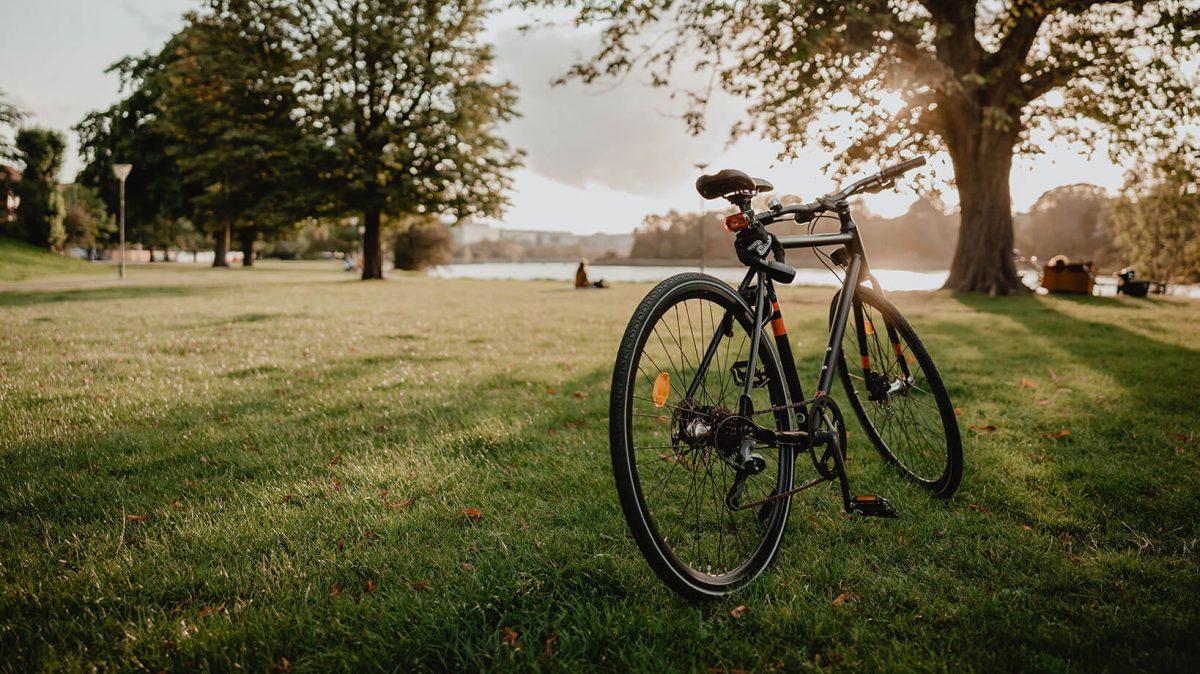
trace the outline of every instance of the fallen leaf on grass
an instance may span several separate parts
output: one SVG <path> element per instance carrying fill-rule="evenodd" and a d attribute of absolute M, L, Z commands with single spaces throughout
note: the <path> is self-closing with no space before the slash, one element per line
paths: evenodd
<path fill-rule="evenodd" d="M 1032 532 L 1032 527 L 1028 525 L 1022 525 L 1022 531 L 1028 532 Z"/>
<path fill-rule="evenodd" d="M 586 392 L 582 391 L 576 391 L 575 390 L 574 395 L 577 399 L 585 399 L 589 396 Z"/>
<path fill-rule="evenodd" d="M 285 674 L 292 671 L 292 663 L 285 657 L 281 657 L 279 661 L 272 666 L 272 672 L 279 674 Z"/>
<path fill-rule="evenodd" d="M 371 594 L 376 590 L 378 586 L 376 582 L 372 580 L 368 580 L 365 586 L 365 590 L 364 594 Z"/>
<path fill-rule="evenodd" d="M 860 598 L 858 594 L 850 591 L 846 591 L 841 593 L 833 599 L 832 606 L 841 606 L 847 603 L 855 601 Z"/>
<path fill-rule="evenodd" d="M 956 416 L 961 416 L 964 410 L 960 407 L 954 407 L 954 412 Z"/>
<path fill-rule="evenodd" d="M 1067 429 L 1063 429 L 1055 433 L 1042 433 L 1041 436 L 1048 439 L 1064 439 L 1071 435 L 1071 431 Z"/>
<path fill-rule="evenodd" d="M 418 580 L 420 581 L 415 581 L 410 584 L 412 590 L 417 591 L 422 591 L 427 590 L 429 586 L 429 582 L 424 580 Z"/>
<path fill-rule="evenodd" d="M 552 387 L 546 387 L 544 392 L 548 395 L 553 395 L 557 394 L 557 390 Z"/>
<path fill-rule="evenodd" d="M 747 610 L 747 606 L 743 605 L 739 605 L 730 611 L 729 614 L 733 619 L 741 619 Z"/>
<path fill-rule="evenodd" d="M 412 506 L 415 501 L 415 497 L 410 497 L 402 501 L 393 502 L 386 505 L 388 508 L 396 510 L 403 510 Z"/>
<path fill-rule="evenodd" d="M 459 513 L 464 516 L 474 523 L 478 523 L 482 518 L 481 511 L 477 508 L 467 508 Z"/>
<path fill-rule="evenodd" d="M 984 514 L 990 514 L 990 510 L 985 507 L 975 503 L 970 503 L 972 504 L 968 504 L 968 508 L 977 512 Z"/>
<path fill-rule="evenodd" d="M 284 495 L 281 499 L 281 503 L 287 504 L 291 502 L 295 498 L 294 494 L 289 493 Z"/>
<path fill-rule="evenodd" d="M 147 515 L 137 514 L 129 514 L 125 516 L 125 522 L 143 522 L 147 521 L 148 517 Z"/>
<path fill-rule="evenodd" d="M 342 456 L 341 454 L 335 454 L 330 460 L 329 462 L 331 466 L 336 466 L 341 462 Z"/>
<path fill-rule="evenodd" d="M 1022 377 L 1019 381 L 1019 385 L 1022 387 L 1032 389 L 1036 388 L 1036 384 L 1031 380 Z"/>
<path fill-rule="evenodd" d="M 1038 400 L 1034 403 L 1037 405 L 1045 405 L 1050 403 L 1050 399 L 1040 399 L 1042 400 Z"/>
<path fill-rule="evenodd" d="M 506 645 L 511 646 L 516 646 L 519 638 L 519 633 L 510 627 L 505 626 L 501 628 L 501 642 Z"/>
<path fill-rule="evenodd" d="M 465 562 L 461 565 L 463 570 L 470 571 L 474 569 L 475 565 L 469 562 Z"/>
<path fill-rule="evenodd" d="M 998 430 L 996 426 L 992 424 L 980 425 L 970 425 L 969 428 L 979 431 L 986 431 L 990 432 Z"/>
<path fill-rule="evenodd" d="M 343 592 L 342 586 L 338 584 L 334 584 L 330 589 L 330 596 L 335 598 L 341 596 Z"/>

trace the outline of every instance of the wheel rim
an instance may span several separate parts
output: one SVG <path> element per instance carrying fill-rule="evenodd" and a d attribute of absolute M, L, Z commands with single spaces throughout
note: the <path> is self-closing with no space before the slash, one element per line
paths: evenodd
<path fill-rule="evenodd" d="M 690 397 L 686 391 L 727 309 L 743 311 L 735 301 L 713 293 L 694 291 L 674 297 L 652 315 L 632 367 L 627 427 L 633 466 L 642 506 L 653 535 L 666 556 L 696 581 L 719 585 L 737 581 L 758 557 L 785 512 L 782 501 L 743 510 L 731 510 L 724 503 L 736 473 L 716 436 L 736 411 L 741 388 L 731 368 L 735 362 L 747 360 L 750 349 L 749 320 L 733 320 L 732 335 L 723 335 L 704 378 Z M 777 450 L 759 450 L 767 466 L 760 474 L 748 477 L 740 502 L 744 504 L 767 498 L 785 479 L 790 480 L 791 460 Z M 765 378 L 751 397 L 757 410 L 786 399 L 777 363 L 769 359 L 757 368 Z M 790 422 L 786 414 L 758 416 L 757 422 L 783 428 Z M 666 397 L 662 397 L 663 374 L 671 382 Z"/>
<path fill-rule="evenodd" d="M 842 365 L 853 389 L 851 393 L 872 428 L 863 429 L 875 436 L 888 459 L 913 478 L 925 484 L 934 485 L 941 481 L 948 472 L 948 445 L 941 404 L 929 379 L 926 365 L 914 352 L 904 334 L 897 325 L 889 325 L 878 310 L 864 302 L 862 308 L 872 375 L 868 377 L 862 367 L 849 367 L 860 355 L 854 321 L 848 323 L 842 346 Z M 899 341 L 900 349 L 898 355 L 891 341 L 892 334 Z M 901 365 L 900 357 L 909 370 L 906 377 Z"/>

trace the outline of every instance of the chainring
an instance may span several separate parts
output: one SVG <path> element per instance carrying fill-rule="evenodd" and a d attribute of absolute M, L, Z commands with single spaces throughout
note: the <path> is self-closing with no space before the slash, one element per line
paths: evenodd
<path fill-rule="evenodd" d="M 836 432 L 844 464 L 848 442 L 848 435 L 843 416 L 838 406 L 830 396 L 824 395 L 813 400 L 809 408 L 808 421 L 808 436 L 815 439 L 818 433 L 832 430 Z M 838 476 L 836 463 L 832 447 L 828 446 L 821 448 L 822 454 L 818 459 L 818 447 L 814 444 L 810 449 L 810 455 L 817 473 L 824 478 L 831 479 Z"/>

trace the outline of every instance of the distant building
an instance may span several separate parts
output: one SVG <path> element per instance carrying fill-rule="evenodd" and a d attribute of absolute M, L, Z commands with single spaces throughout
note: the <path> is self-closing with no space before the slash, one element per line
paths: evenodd
<path fill-rule="evenodd" d="M 0 223 L 13 222 L 16 217 L 16 212 L 20 203 L 20 199 L 16 194 L 13 186 L 22 180 L 22 174 L 14 168 L 6 165 L 0 165 Z"/>
<path fill-rule="evenodd" d="M 510 260 L 529 259 L 572 259 L 582 256 L 593 258 L 618 257 L 627 257 L 633 248 L 633 234 L 598 234 L 582 235 L 560 231 L 496 228 L 484 223 L 468 222 L 453 228 L 456 259 L 467 261 L 500 257 Z"/>

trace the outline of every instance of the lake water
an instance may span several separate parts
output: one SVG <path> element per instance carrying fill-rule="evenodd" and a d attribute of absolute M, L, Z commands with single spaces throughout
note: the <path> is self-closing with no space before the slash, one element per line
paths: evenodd
<path fill-rule="evenodd" d="M 429 273 L 444 278 L 542 280 L 574 281 L 577 263 L 565 262 L 531 262 L 527 263 L 487 263 L 453 264 L 435 268 Z M 682 272 L 698 271 L 698 266 L 645 266 L 592 264 L 588 268 L 591 280 L 603 279 L 610 282 L 628 281 L 641 282 L 656 282 Z M 895 290 L 929 290 L 938 288 L 947 278 L 947 271 L 921 272 L 879 269 L 874 272 L 886 289 Z M 826 269 L 799 269 L 794 285 L 839 286 L 837 279 Z M 745 275 L 745 267 L 707 267 L 705 272 L 736 285 Z"/>
<path fill-rule="evenodd" d="M 519 263 L 477 263 L 444 265 L 431 270 L 430 274 L 444 278 L 534 280 L 549 280 L 573 282 L 577 264 L 572 262 L 523 262 Z M 698 266 L 646 266 L 589 264 L 589 278 L 610 281 L 656 282 L 678 273 L 698 270 Z M 899 291 L 935 290 L 944 283 L 948 275 L 948 270 L 921 272 L 901 270 L 875 269 L 874 273 L 886 290 Z M 836 286 L 841 284 L 827 269 L 798 269 L 793 285 Z M 738 267 L 707 267 L 706 272 L 736 285 L 744 277 L 745 269 Z M 1097 295 L 1115 296 L 1116 281 L 1112 276 L 1097 277 Z M 1192 285 L 1169 286 L 1169 294 L 1200 299 L 1200 286 Z M 1036 287 L 1038 274 L 1031 272 L 1022 275 L 1026 284 Z"/>

